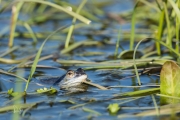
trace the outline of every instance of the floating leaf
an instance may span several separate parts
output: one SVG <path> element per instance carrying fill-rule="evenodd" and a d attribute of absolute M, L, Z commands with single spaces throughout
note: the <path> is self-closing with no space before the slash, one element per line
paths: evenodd
<path fill-rule="evenodd" d="M 22 92 L 14 92 L 12 87 L 11 89 L 9 89 L 7 93 L 11 96 L 16 97 L 14 96 L 23 95 L 26 93 Z"/>
<path fill-rule="evenodd" d="M 167 95 L 169 96 L 180 97 L 180 88 L 179 90 L 180 86 L 180 68 L 175 62 L 171 61 L 166 61 L 163 66 L 160 74 L 160 79 L 161 81 L 160 86 L 160 90 L 161 94 Z M 175 103 L 179 102 L 179 100 L 170 98 L 161 97 L 161 102 L 162 104 L 169 103 Z"/>
<path fill-rule="evenodd" d="M 119 104 L 115 103 L 111 104 L 109 104 L 108 109 L 110 112 L 110 113 L 115 114 L 120 110 Z"/>
<path fill-rule="evenodd" d="M 52 94 L 57 93 L 57 90 L 56 89 L 52 87 L 49 89 L 44 87 L 44 88 L 37 89 L 36 92 L 39 93 L 45 93 Z"/>
<path fill-rule="evenodd" d="M 49 92 L 47 93 L 52 94 L 58 93 L 57 92 L 57 90 L 55 88 L 51 87 Z"/>

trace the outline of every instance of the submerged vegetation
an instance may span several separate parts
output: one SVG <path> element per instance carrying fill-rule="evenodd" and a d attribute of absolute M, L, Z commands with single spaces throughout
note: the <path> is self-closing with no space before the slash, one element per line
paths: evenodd
<path fill-rule="evenodd" d="M 11 118 L 16 120 L 22 118 L 38 118 L 40 114 L 42 119 L 46 119 L 50 116 L 53 119 L 69 119 L 75 117 L 78 119 L 109 118 L 124 118 L 150 116 L 153 118 L 163 118 L 165 114 L 170 118 L 178 118 L 180 94 L 179 92 L 180 82 L 179 83 L 180 71 L 179 63 L 180 55 L 179 41 L 180 25 L 180 0 L 156 0 L 146 1 L 140 0 L 124 2 L 125 1 L 112 1 L 108 0 L 102 1 L 95 1 L 79 0 L 75 1 L 43 0 L 16 0 L 12 2 L 9 0 L 1 1 L 1 16 L 0 23 L 2 30 L 0 31 L 1 41 L 0 66 L 1 80 L 0 78 L 1 102 L 0 115 L 4 118 Z M 61 76 L 69 69 L 79 68 L 81 67 L 85 70 L 89 80 L 82 83 L 91 86 L 88 91 L 83 93 L 69 94 L 64 93 L 59 87 L 50 85 L 42 85 L 37 82 L 39 76 Z M 129 6 L 127 10 L 123 10 L 123 5 Z M 8 16 L 10 21 L 6 20 Z M 114 12 L 113 6 L 116 8 Z"/>

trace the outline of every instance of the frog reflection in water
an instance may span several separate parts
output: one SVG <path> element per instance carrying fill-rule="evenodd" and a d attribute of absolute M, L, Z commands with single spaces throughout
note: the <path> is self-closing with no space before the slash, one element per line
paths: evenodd
<path fill-rule="evenodd" d="M 88 87 L 86 84 L 83 84 L 84 80 L 85 82 L 87 78 L 87 75 L 82 68 L 78 68 L 76 71 L 70 70 L 68 70 L 66 74 L 62 76 L 57 78 L 58 77 L 54 78 L 49 78 L 47 77 L 44 79 L 39 80 L 43 83 L 57 85 L 59 86 L 61 90 L 65 90 L 71 93 L 82 92 L 87 91 Z"/>

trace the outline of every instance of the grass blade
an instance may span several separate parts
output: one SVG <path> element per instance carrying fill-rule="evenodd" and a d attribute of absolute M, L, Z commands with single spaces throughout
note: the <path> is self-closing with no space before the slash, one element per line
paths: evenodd
<path fill-rule="evenodd" d="M 179 52 L 179 41 L 180 43 L 179 38 L 179 34 L 180 26 L 179 28 L 180 24 L 180 21 L 179 23 L 177 16 L 176 19 L 176 51 Z M 176 3 L 179 8 L 180 5 L 180 0 L 177 0 L 177 3 Z"/>
<path fill-rule="evenodd" d="M 157 116 L 159 116 L 159 111 L 157 103 L 153 94 L 151 96 L 155 107 L 156 113 L 157 111 Z"/>
<path fill-rule="evenodd" d="M 62 27 L 59 28 L 47 37 L 42 44 L 38 51 L 38 53 L 37 53 L 31 68 L 30 74 L 28 78 L 28 80 L 26 84 L 25 90 L 24 90 L 26 93 L 28 86 L 28 85 L 36 69 L 37 64 L 39 60 L 42 50 L 44 46 L 44 45 L 49 38 L 58 31 L 66 27 L 66 26 Z"/>
<path fill-rule="evenodd" d="M 2 107 L 1 105 L 0 112 L 6 112 L 10 110 L 14 110 L 14 112 L 18 112 L 15 110 L 19 110 L 30 107 L 31 106 L 35 106 L 36 104 L 37 103 L 33 103 L 29 104 L 20 104 L 7 106 Z"/>
<path fill-rule="evenodd" d="M 0 70 L 0 73 L 5 74 L 16 77 L 26 82 L 28 81 L 22 77 L 15 74 L 10 73 L 2 70 Z"/>
<path fill-rule="evenodd" d="M 68 14 L 81 21 L 87 24 L 90 24 L 91 21 L 84 17 L 71 11 L 69 11 L 69 10 L 65 8 L 55 4 L 47 1 L 35 0 L 16 0 L 15 2 L 14 0 L 14 4 L 16 2 L 34 2 L 48 5 L 55 8 L 60 10 Z"/>
<path fill-rule="evenodd" d="M 152 93 L 156 93 L 160 91 L 160 88 L 152 88 L 148 89 L 142 90 L 137 91 L 129 92 L 118 94 L 113 95 L 116 97 L 114 98 L 118 97 L 129 96 L 133 97 L 131 96 L 138 96 L 145 95 L 149 95 L 149 93 L 152 94 Z"/>
<path fill-rule="evenodd" d="M 144 39 L 143 39 L 138 42 L 134 51 L 133 58 L 134 63 L 134 67 L 138 81 L 138 84 L 141 85 L 141 84 L 138 72 L 135 59 L 135 54 L 137 50 L 137 49 L 141 42 L 148 39 L 151 40 L 151 39 L 157 42 L 158 42 L 169 49 L 169 50 L 173 52 L 178 56 L 180 57 L 180 55 L 177 51 L 176 53 L 176 49 L 175 51 L 174 49 L 163 42 L 158 40 L 156 40 L 152 38 L 146 38 Z"/>
<path fill-rule="evenodd" d="M 135 28 L 135 15 L 136 11 L 135 11 L 138 4 L 140 0 L 138 0 L 136 3 L 134 8 L 133 11 L 131 25 L 131 31 L 130 44 L 130 50 L 133 50 L 134 44 Z"/>
<path fill-rule="evenodd" d="M 168 1 L 172 6 L 175 12 L 179 22 L 180 24 L 180 11 L 178 7 L 173 0 L 168 0 Z"/>
<path fill-rule="evenodd" d="M 169 16 L 167 8 L 167 4 L 163 2 L 164 9 L 165 11 L 165 15 L 167 26 L 167 33 L 166 44 L 171 47 L 172 47 L 172 42 L 171 29 Z"/>
<path fill-rule="evenodd" d="M 99 116 L 102 114 L 94 110 L 84 107 L 83 108 L 82 107 L 83 111 L 91 113 L 96 115 Z"/>
<path fill-rule="evenodd" d="M 114 57 L 117 58 L 119 45 L 120 41 L 121 28 L 121 26 L 118 33 L 117 43 L 116 41 L 116 46 L 114 54 Z"/>
<path fill-rule="evenodd" d="M 33 64 L 31 68 L 30 75 L 29 75 L 27 83 L 24 91 L 27 91 L 28 85 L 36 69 L 37 64 L 39 60 L 41 53 L 45 43 L 46 43 L 47 39 L 42 43 L 42 44 L 38 51 L 38 52 L 34 60 Z"/>
<path fill-rule="evenodd" d="M 33 31 L 29 25 L 28 23 L 24 23 L 25 28 L 28 30 L 35 44 L 36 42 L 37 44 L 37 39 Z"/>
<path fill-rule="evenodd" d="M 15 7 L 15 5 L 12 6 L 12 12 L 11 21 L 10 32 L 10 36 L 8 46 L 11 47 L 13 46 L 14 36 L 16 26 L 16 22 L 19 14 L 19 10 L 20 10 L 23 4 L 23 2 L 18 3 Z"/>
<path fill-rule="evenodd" d="M 160 14 L 160 16 L 158 28 L 157 32 L 155 36 L 156 39 L 160 41 L 162 36 L 163 29 L 164 19 L 165 14 L 164 9 L 163 9 Z M 161 55 L 161 51 L 160 44 L 159 42 L 156 42 L 156 46 L 157 54 L 160 55 Z"/>
<path fill-rule="evenodd" d="M 73 31 L 75 26 L 76 20 L 76 19 L 74 16 L 72 23 L 72 24 L 69 29 L 68 33 L 65 44 L 65 48 L 68 48 L 69 44 L 72 34 Z M 79 6 L 76 12 L 78 15 L 80 11 L 87 1 L 88 0 L 83 0 Z"/>

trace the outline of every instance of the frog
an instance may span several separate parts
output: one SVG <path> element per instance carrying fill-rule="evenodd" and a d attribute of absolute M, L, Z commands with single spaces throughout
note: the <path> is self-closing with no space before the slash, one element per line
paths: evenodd
<path fill-rule="evenodd" d="M 51 77 L 47 76 L 43 78 L 39 79 L 40 80 L 42 84 L 47 84 L 51 85 L 52 84 L 54 86 L 59 86 L 60 90 L 63 90 L 70 93 L 84 92 L 87 91 L 88 87 L 88 85 L 83 83 L 84 82 L 86 82 L 88 77 L 84 70 L 81 68 L 79 68 L 75 70 L 69 70 L 63 75 L 59 77 Z"/>

